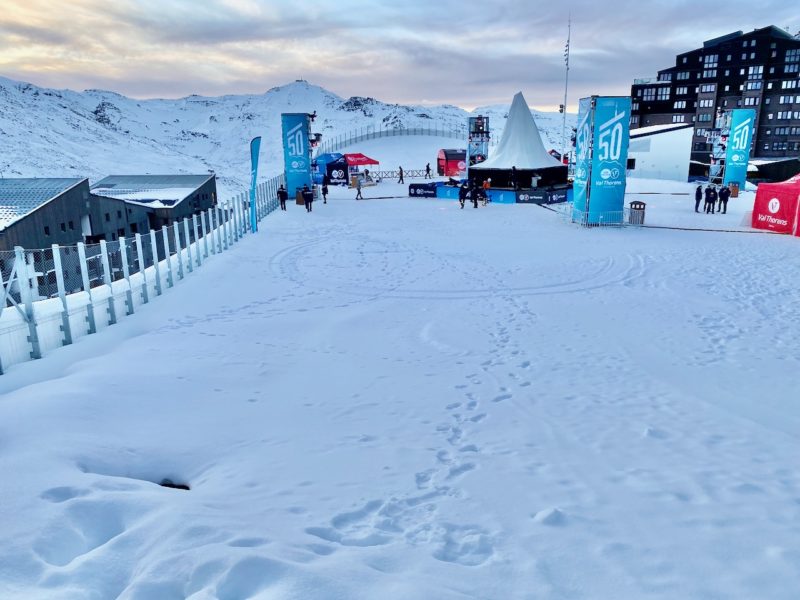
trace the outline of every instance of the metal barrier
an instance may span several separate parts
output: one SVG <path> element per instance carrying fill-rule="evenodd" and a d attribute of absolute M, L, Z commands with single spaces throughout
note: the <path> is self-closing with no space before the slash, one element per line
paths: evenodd
<path fill-rule="evenodd" d="M 160 230 L 112 241 L 28 250 L 18 247 L 11 251 L 0 252 L 0 375 L 9 365 L 40 358 L 57 347 L 71 344 L 77 338 L 97 332 L 134 313 L 137 307 L 149 302 L 201 266 L 210 257 L 226 250 L 252 230 L 249 193 L 240 193 L 229 200 Z M 260 221 L 278 208 L 277 189 L 286 182 L 281 174 L 258 185 L 256 196 L 256 222 Z"/>
<path fill-rule="evenodd" d="M 376 129 L 370 125 L 335 137 L 325 141 L 316 148 L 316 155 L 334 152 L 359 142 L 386 137 L 403 136 L 431 136 L 444 137 L 462 140 L 466 143 L 467 137 L 466 123 L 464 127 L 445 129 L 438 126 L 424 128 L 410 128 Z"/>

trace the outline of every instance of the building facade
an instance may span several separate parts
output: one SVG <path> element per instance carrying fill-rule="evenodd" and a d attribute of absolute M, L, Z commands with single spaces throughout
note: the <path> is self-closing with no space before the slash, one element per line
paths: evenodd
<path fill-rule="evenodd" d="M 755 133 L 751 156 L 764 159 L 782 159 L 800 156 L 800 39 L 779 28 L 772 26 L 746 33 L 740 31 L 704 42 L 703 47 L 677 55 L 675 65 L 659 71 L 656 78 L 635 80 L 631 90 L 632 104 L 631 129 L 657 125 L 686 123 L 694 126 L 692 149 L 692 174 L 703 175 L 711 162 L 712 138 L 718 131 L 717 117 L 725 111 L 740 108 L 753 108 L 756 113 Z"/>
<path fill-rule="evenodd" d="M 89 202 L 90 192 L 88 179 L 74 178 L 14 178 L 0 180 L 0 251 L 12 251 L 16 245 L 28 249 L 39 249 L 50 248 L 52 244 L 71 245 L 81 242 L 91 233 L 89 221 L 90 206 Z"/>

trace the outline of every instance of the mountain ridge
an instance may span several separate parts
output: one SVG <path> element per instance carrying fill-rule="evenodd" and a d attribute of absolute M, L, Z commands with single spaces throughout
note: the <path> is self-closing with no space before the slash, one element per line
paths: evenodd
<path fill-rule="evenodd" d="M 269 176 L 282 172 L 282 150 L 280 144 L 280 113 L 285 112 L 318 112 L 313 131 L 323 133 L 323 139 L 367 127 L 392 129 L 420 127 L 463 128 L 469 114 L 489 115 L 494 135 L 500 137 L 508 105 L 483 106 L 470 112 L 453 105 L 424 106 L 388 103 L 366 96 L 341 97 L 321 87 L 302 80 L 271 88 L 263 94 L 228 95 L 215 97 L 192 95 L 177 99 L 134 99 L 109 90 L 57 90 L 0 77 L 0 177 L 39 177 L 84 176 L 93 181 L 116 173 L 217 173 L 221 195 L 245 189 L 249 180 L 248 140 L 257 135 L 262 136 L 260 175 Z M 547 148 L 560 148 L 561 114 L 533 111 Z M 419 157 L 420 166 L 431 158 Z"/>

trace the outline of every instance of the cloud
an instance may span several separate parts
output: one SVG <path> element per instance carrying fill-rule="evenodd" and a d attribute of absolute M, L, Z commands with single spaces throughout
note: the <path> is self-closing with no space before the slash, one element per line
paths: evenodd
<path fill-rule="evenodd" d="M 371 95 L 387 101 L 449 103 L 469 107 L 507 101 L 520 89 L 534 106 L 553 107 L 563 100 L 564 65 L 562 56 L 568 11 L 573 15 L 570 104 L 591 93 L 626 94 L 634 77 L 649 76 L 671 64 L 677 53 L 701 46 L 703 41 L 732 31 L 774 24 L 800 30 L 800 17 L 789 3 L 765 0 L 754 15 L 751 2 L 722 0 L 657 2 L 568 0 L 557 5 L 522 0 L 406 2 L 340 0 L 334 3 L 305 0 L 207 0 L 200 2 L 181 0 L 73 0 L 67 4 L 48 0 L 28 0 L 0 13 L 0 40 L 9 50 L 0 55 L 0 73 L 44 85 L 75 88 L 104 87 L 138 97 L 172 97 L 192 94 L 257 93 L 299 77 L 327 87 L 342 96 Z M 731 14 L 745 19 L 732 25 Z M 759 21 L 765 14 L 770 22 Z"/>

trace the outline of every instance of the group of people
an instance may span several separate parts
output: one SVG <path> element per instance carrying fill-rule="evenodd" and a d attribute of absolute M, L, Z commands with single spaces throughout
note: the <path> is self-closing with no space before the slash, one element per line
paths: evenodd
<path fill-rule="evenodd" d="M 727 185 L 723 185 L 718 189 L 714 184 L 708 184 L 704 190 L 702 184 L 697 186 L 695 194 L 695 212 L 700 213 L 699 209 L 701 200 L 705 199 L 704 208 L 704 212 L 714 214 L 716 204 L 716 212 L 726 214 L 728 201 L 731 195 L 731 190 Z"/>
<path fill-rule="evenodd" d="M 307 213 L 313 211 L 314 192 L 306 184 L 302 188 L 301 193 Z M 286 203 L 288 199 L 288 192 L 282 184 L 277 191 L 277 195 L 280 205 L 281 210 L 286 211 Z M 324 181 L 321 188 L 321 193 L 323 198 L 324 204 L 327 204 L 328 186 L 326 181 Z"/>
<path fill-rule="evenodd" d="M 479 201 L 481 201 L 485 207 L 489 201 L 488 190 L 491 186 L 491 179 L 486 179 L 480 187 L 475 180 L 469 181 L 469 185 L 465 182 L 461 184 L 458 195 L 460 206 L 463 209 L 467 200 L 471 200 L 474 208 L 478 208 Z"/>

